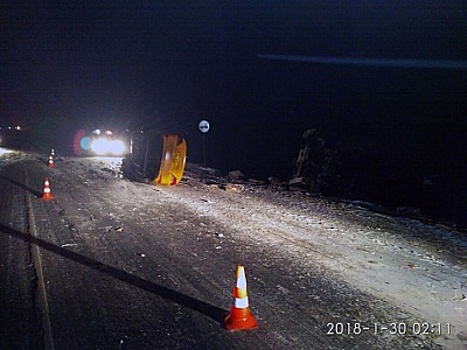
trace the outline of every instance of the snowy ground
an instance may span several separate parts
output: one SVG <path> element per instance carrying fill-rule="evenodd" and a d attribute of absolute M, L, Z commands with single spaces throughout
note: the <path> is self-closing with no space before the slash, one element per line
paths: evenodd
<path fill-rule="evenodd" d="M 196 185 L 196 180 L 190 181 L 189 174 L 183 186 L 187 190 L 167 191 L 168 196 L 236 230 L 242 234 L 264 243 L 282 247 L 284 254 L 296 255 L 298 260 L 305 256 L 303 263 L 318 264 L 335 273 L 357 288 L 389 301 L 407 311 L 407 324 L 415 323 L 442 324 L 444 328 L 435 341 L 451 349 L 467 348 L 467 235 L 442 225 L 427 225 L 417 220 L 374 213 L 357 203 L 343 204 L 299 194 L 294 196 L 293 192 L 270 190 L 255 186 L 246 186 L 246 190 L 236 193 L 226 192 L 215 186 Z M 200 202 L 199 191 L 203 187 L 206 192 Z M 452 324 L 452 335 L 446 333 Z"/>
<path fill-rule="evenodd" d="M 237 343 L 238 339 L 251 341 L 250 347 L 261 348 L 375 349 L 425 348 L 467 349 L 467 235 L 440 224 L 427 224 L 417 220 L 374 212 L 369 204 L 356 202 L 345 203 L 309 196 L 300 191 L 291 191 L 249 181 L 227 187 L 228 179 L 219 177 L 214 170 L 190 164 L 180 185 L 175 187 L 158 187 L 130 182 L 119 175 L 119 159 L 58 157 L 55 169 L 48 170 L 57 199 L 46 216 L 41 202 L 34 204 L 39 220 L 44 220 L 43 230 L 55 214 L 66 228 L 64 235 L 49 231 L 43 239 L 128 272 L 138 273 L 148 281 L 160 278 L 168 285 L 203 300 L 209 295 L 214 306 L 230 298 L 231 275 L 220 279 L 221 272 L 239 262 L 246 266 L 253 311 L 259 319 L 260 329 L 250 335 L 225 335 L 208 323 L 211 340 L 228 348 L 250 348 Z M 1 156 L 0 164 L 10 164 L 14 161 L 36 161 L 47 156 L 12 153 Z M 360 334 L 341 335 L 336 325 L 349 323 L 371 329 Z M 143 262 L 155 264 L 160 271 L 146 270 Z M 186 320 L 184 310 L 177 310 L 178 317 Z M 400 329 L 392 335 L 393 322 Z M 105 312 L 110 315 L 117 301 Z M 60 224 L 49 224 L 59 231 Z M 163 264 L 171 266 L 166 272 Z M 56 263 L 46 257 L 45 262 Z M 57 328 L 65 325 L 57 321 Z"/>

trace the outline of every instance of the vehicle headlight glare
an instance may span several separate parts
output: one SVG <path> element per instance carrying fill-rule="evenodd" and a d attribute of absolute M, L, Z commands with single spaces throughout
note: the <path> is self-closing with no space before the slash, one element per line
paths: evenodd
<path fill-rule="evenodd" d="M 91 144 L 91 149 L 95 154 L 100 155 L 108 155 L 106 154 L 115 155 L 124 155 L 126 148 L 124 142 L 120 140 L 110 140 L 101 138 L 94 140 Z"/>
<path fill-rule="evenodd" d="M 110 141 L 110 153 L 116 155 L 123 155 L 123 154 L 125 151 L 125 146 L 123 142 L 119 140 L 112 140 L 114 141 Z"/>

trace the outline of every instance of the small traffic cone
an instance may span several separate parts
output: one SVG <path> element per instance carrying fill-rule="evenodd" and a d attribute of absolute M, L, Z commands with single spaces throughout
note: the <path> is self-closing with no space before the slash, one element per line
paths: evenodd
<path fill-rule="evenodd" d="M 52 194 L 50 189 L 50 185 L 49 180 L 46 176 L 44 183 L 44 185 L 43 194 L 41 198 L 44 200 L 50 200 L 55 198 Z"/>
<path fill-rule="evenodd" d="M 52 154 L 51 156 L 49 156 L 48 166 L 53 168 L 54 166 L 55 168 L 54 162 Z"/>
<path fill-rule="evenodd" d="M 50 155 L 51 157 L 55 157 L 55 151 L 52 147 Z"/>
<path fill-rule="evenodd" d="M 231 307 L 231 311 L 229 315 L 224 320 L 226 329 L 234 331 L 239 330 L 254 329 L 258 327 L 257 321 L 254 316 L 250 313 L 245 274 L 244 267 L 239 265 L 236 272 L 237 280 L 236 285 L 233 292 L 234 299 L 234 303 Z"/>

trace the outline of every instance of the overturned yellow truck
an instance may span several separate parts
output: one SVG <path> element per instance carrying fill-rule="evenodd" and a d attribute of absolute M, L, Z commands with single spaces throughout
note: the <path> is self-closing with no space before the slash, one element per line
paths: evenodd
<path fill-rule="evenodd" d="M 125 156 L 123 160 L 122 169 L 123 176 L 132 181 L 173 186 L 178 184 L 182 178 L 185 168 L 187 152 L 187 144 L 185 138 L 179 135 L 171 134 L 148 133 L 141 132 L 132 135 L 130 143 L 130 153 Z"/>

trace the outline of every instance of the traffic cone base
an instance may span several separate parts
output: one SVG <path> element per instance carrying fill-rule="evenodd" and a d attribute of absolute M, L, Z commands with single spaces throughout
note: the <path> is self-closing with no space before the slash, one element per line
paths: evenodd
<path fill-rule="evenodd" d="M 254 329 L 258 327 L 258 324 L 254 316 L 250 312 L 249 308 L 242 308 L 240 309 L 233 306 L 231 308 L 231 313 L 224 319 L 225 326 L 227 330 L 243 330 Z"/>

